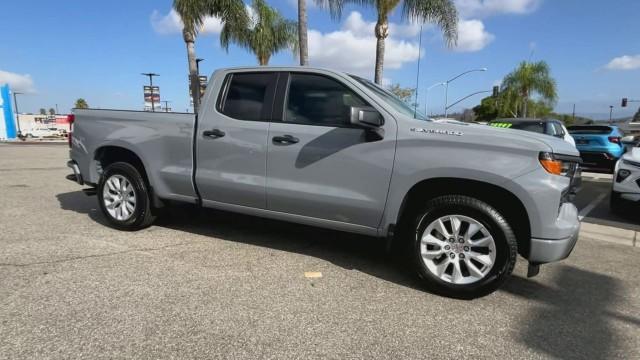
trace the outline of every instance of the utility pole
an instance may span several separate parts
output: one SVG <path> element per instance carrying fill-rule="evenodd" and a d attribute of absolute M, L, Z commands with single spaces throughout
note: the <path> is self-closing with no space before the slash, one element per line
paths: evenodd
<path fill-rule="evenodd" d="M 612 122 L 612 113 L 614 106 L 610 105 L 609 108 L 610 106 L 610 112 L 609 123 L 611 126 Z"/>
<path fill-rule="evenodd" d="M 151 94 L 151 98 L 152 112 L 155 112 L 154 96 L 153 89 L 153 77 L 156 76 L 160 76 L 159 74 L 153 73 L 142 73 L 143 76 L 147 76 L 149 77 L 149 81 Z"/>
<path fill-rule="evenodd" d="M 194 113 L 197 115 L 200 107 L 200 80 L 199 63 L 205 60 L 201 58 L 196 58 L 195 62 L 196 62 L 196 75 L 189 74 L 188 79 L 189 77 L 189 84 Z"/>
<path fill-rule="evenodd" d="M 171 101 L 164 100 L 166 101 L 161 101 L 164 102 L 165 106 L 165 112 L 169 112 L 168 109 L 168 103 Z"/>
<path fill-rule="evenodd" d="M 206 59 L 200 58 L 196 58 L 196 65 L 198 77 L 200 74 L 199 67 L 199 63 L 205 60 Z"/>
<path fill-rule="evenodd" d="M 18 108 L 17 97 L 15 96 L 20 95 L 24 93 L 18 92 L 13 92 L 14 101 L 14 105 L 16 114 L 16 122 L 17 126 L 18 134 L 21 134 L 20 124 L 19 117 L 19 112 Z"/>
<path fill-rule="evenodd" d="M 573 110 L 572 114 L 573 124 L 575 124 L 575 112 L 576 106 L 574 102 L 573 106 Z"/>

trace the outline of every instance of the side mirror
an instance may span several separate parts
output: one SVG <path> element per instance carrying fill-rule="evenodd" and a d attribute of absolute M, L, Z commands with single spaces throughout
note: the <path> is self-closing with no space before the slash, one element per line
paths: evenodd
<path fill-rule="evenodd" d="M 634 143 L 635 139 L 634 136 L 624 136 L 626 137 L 622 137 L 621 140 L 622 143 L 630 144 Z"/>
<path fill-rule="evenodd" d="M 372 107 L 356 107 L 352 106 L 350 109 L 350 123 L 353 125 L 366 128 L 378 128 L 384 125 L 384 119 L 380 113 Z"/>

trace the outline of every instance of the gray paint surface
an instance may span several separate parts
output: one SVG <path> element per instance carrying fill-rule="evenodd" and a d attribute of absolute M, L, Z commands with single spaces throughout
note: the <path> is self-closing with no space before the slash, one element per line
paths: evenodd
<path fill-rule="evenodd" d="M 370 235 L 386 236 L 389 226 L 397 222 L 405 196 L 413 186 L 424 180 L 440 178 L 470 179 L 497 186 L 509 191 L 521 201 L 528 213 L 532 238 L 547 241 L 557 240 L 547 254 L 539 245 L 532 261 L 558 259 L 573 247 L 572 239 L 580 226 L 573 204 L 560 205 L 561 194 L 569 187 L 569 178 L 549 174 L 541 168 L 538 158 L 540 151 L 577 156 L 579 151 L 562 140 L 540 134 L 461 123 L 439 123 L 412 119 L 392 109 L 377 95 L 345 74 L 322 69 L 280 68 L 246 68 L 219 70 L 213 74 L 203 101 L 193 144 L 194 119 L 193 115 L 99 110 L 77 110 L 71 156 L 79 165 L 84 178 L 96 183 L 99 177 L 94 159 L 95 151 L 103 146 L 120 146 L 135 152 L 143 161 L 151 183 L 159 198 L 195 202 L 197 186 L 205 206 Z M 363 129 L 270 122 L 243 121 L 230 118 L 217 112 L 215 104 L 225 76 L 231 72 L 284 71 L 314 73 L 330 77 L 348 86 L 384 116 L 384 139 L 366 142 Z M 270 139 L 281 135 L 291 135 L 301 139 L 297 144 L 275 145 Z M 202 136 L 203 130 L 224 130 L 225 137 L 213 139 Z M 196 150 L 196 183 L 192 184 L 193 146 Z"/>

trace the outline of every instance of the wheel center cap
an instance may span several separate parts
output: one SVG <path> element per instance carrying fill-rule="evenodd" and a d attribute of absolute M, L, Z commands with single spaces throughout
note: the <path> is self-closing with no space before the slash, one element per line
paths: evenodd
<path fill-rule="evenodd" d="M 451 250 L 456 253 L 463 253 L 464 251 L 464 244 L 462 243 L 455 243 L 451 244 Z"/>

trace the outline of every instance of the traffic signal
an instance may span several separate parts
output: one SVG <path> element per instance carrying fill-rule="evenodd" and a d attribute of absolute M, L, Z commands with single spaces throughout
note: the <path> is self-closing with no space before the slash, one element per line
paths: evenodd
<path fill-rule="evenodd" d="M 498 97 L 499 93 L 499 86 L 493 86 L 493 92 L 492 96 L 494 97 Z"/>
<path fill-rule="evenodd" d="M 622 101 L 621 106 L 623 107 L 627 107 L 628 102 L 628 98 L 622 98 Z"/>

